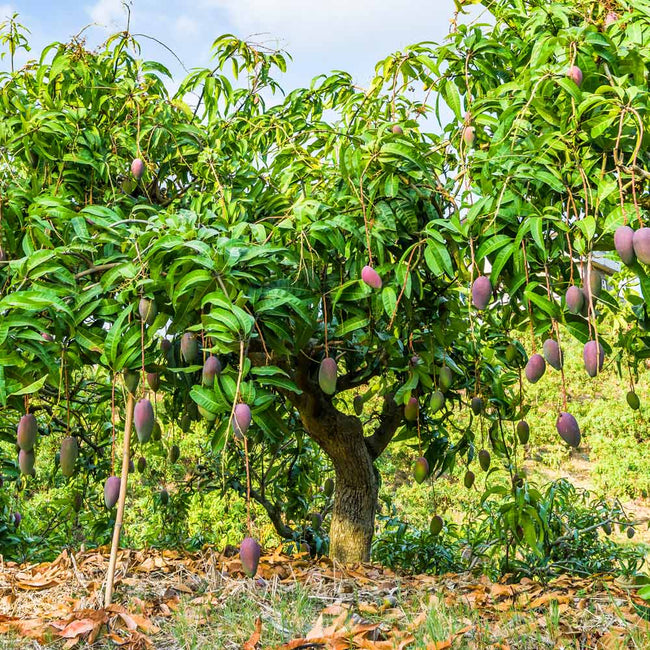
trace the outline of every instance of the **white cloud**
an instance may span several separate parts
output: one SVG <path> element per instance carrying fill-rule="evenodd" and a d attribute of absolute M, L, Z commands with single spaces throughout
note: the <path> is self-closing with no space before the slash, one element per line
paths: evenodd
<path fill-rule="evenodd" d="M 453 11 L 453 3 L 449 0 L 404 0 L 399 4 L 372 0 L 199 0 L 199 6 L 224 10 L 237 29 L 247 33 L 262 31 L 286 40 L 289 49 L 319 49 L 324 44 L 352 48 L 389 41 L 404 44 L 414 34 L 420 34 L 423 39 L 434 31 L 440 33 L 440 27 L 447 24 Z"/>
<path fill-rule="evenodd" d="M 173 28 L 174 35 L 178 37 L 191 37 L 199 34 L 200 28 L 197 21 L 184 14 L 176 18 Z"/>
<path fill-rule="evenodd" d="M 4 22 L 6 19 L 11 17 L 15 13 L 15 9 L 9 4 L 0 4 L 0 22 Z"/>
<path fill-rule="evenodd" d="M 98 0 L 94 5 L 86 7 L 86 10 L 94 22 L 98 23 L 105 26 L 109 26 L 117 24 L 125 24 L 126 16 L 126 11 L 122 0 Z"/>

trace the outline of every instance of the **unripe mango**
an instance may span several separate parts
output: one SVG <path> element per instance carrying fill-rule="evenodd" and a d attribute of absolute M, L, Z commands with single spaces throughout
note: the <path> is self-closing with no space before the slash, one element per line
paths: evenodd
<path fill-rule="evenodd" d="M 315 531 L 319 530 L 322 524 L 323 519 L 321 514 L 319 513 L 312 513 L 310 517 L 311 526 Z"/>
<path fill-rule="evenodd" d="M 635 530 L 633 526 L 629 526 L 626 531 L 626 534 L 629 539 L 631 539 L 633 538 L 635 534 Z"/>
<path fill-rule="evenodd" d="M 517 434 L 520 444 L 524 445 L 528 443 L 530 434 L 530 429 L 528 423 L 524 420 L 517 423 L 516 430 Z"/>
<path fill-rule="evenodd" d="M 583 358 L 586 371 L 590 377 L 594 377 L 602 370 L 604 363 L 604 357 L 605 353 L 601 343 L 594 340 L 591 340 L 586 343 L 583 350 Z"/>
<path fill-rule="evenodd" d="M 149 441 L 151 437 L 155 423 L 155 419 L 153 407 L 151 403 L 148 399 L 140 399 L 136 405 L 134 411 L 134 423 L 139 441 L 141 443 L 145 443 Z"/>
<path fill-rule="evenodd" d="M 364 403 L 364 399 L 361 395 L 357 395 L 353 400 L 353 407 L 354 411 L 357 416 L 361 416 L 363 412 Z"/>
<path fill-rule="evenodd" d="M 559 416 L 556 423 L 556 429 L 561 437 L 569 446 L 578 447 L 581 439 L 579 426 L 574 416 L 563 411 Z"/>
<path fill-rule="evenodd" d="M 105 482 L 104 489 L 104 501 L 107 509 L 112 509 L 118 501 L 120 489 L 120 478 L 116 476 L 109 476 Z"/>
<path fill-rule="evenodd" d="M 442 392 L 446 392 L 451 386 L 453 382 L 453 374 L 451 370 L 448 366 L 444 366 L 440 369 L 438 377 L 439 381 L 439 386 Z"/>
<path fill-rule="evenodd" d="M 127 390 L 130 394 L 135 395 L 138 387 L 140 377 L 140 373 L 130 370 L 124 370 L 124 383 Z"/>
<path fill-rule="evenodd" d="M 152 433 L 152 439 L 155 441 L 160 441 L 162 436 L 162 432 L 161 427 L 157 419 L 154 423 L 154 425 Z"/>
<path fill-rule="evenodd" d="M 323 490 L 325 497 L 329 498 L 333 495 L 335 486 L 334 481 L 332 478 L 327 478 L 324 484 Z"/>
<path fill-rule="evenodd" d="M 168 491 L 164 488 L 162 489 L 161 489 L 159 494 L 160 500 L 162 505 L 165 506 L 168 504 L 169 500 L 169 495 Z"/>
<path fill-rule="evenodd" d="M 73 510 L 76 512 L 80 512 L 83 505 L 83 496 L 81 493 L 77 492 L 73 495 L 72 504 Z"/>
<path fill-rule="evenodd" d="M 146 469 L 147 463 L 146 458 L 141 456 L 138 460 L 137 464 L 137 468 L 139 473 L 143 473 Z"/>
<path fill-rule="evenodd" d="M 443 528 L 444 523 L 442 518 L 439 515 L 435 515 L 432 519 L 430 523 L 430 531 L 433 536 L 439 535 Z"/>
<path fill-rule="evenodd" d="M 440 391 L 434 391 L 431 396 L 430 405 L 431 413 L 434 414 L 439 411 L 444 407 L 445 403 L 445 398 L 444 394 Z"/>
<path fill-rule="evenodd" d="M 631 390 L 626 394 L 626 400 L 629 406 L 633 410 L 638 410 L 640 407 L 640 401 L 638 396 L 635 391 Z"/>
<path fill-rule="evenodd" d="M 178 446 L 179 445 L 172 445 L 169 452 L 169 461 L 172 465 L 173 464 L 177 462 L 180 456 L 180 450 Z"/>
<path fill-rule="evenodd" d="M 420 484 L 428 477 L 429 473 L 429 464 L 427 460 L 423 457 L 418 457 L 414 464 L 413 471 L 414 477 L 417 483 Z"/>
<path fill-rule="evenodd" d="M 505 350 L 505 356 L 507 363 L 512 364 L 517 359 L 518 355 L 518 351 L 517 346 L 513 343 L 509 343 Z"/>
<path fill-rule="evenodd" d="M 241 403 L 236 405 L 233 416 L 232 423 L 232 427 L 235 435 L 238 439 L 242 439 L 246 434 L 250 425 L 252 418 L 250 407 L 246 403 Z"/>
<path fill-rule="evenodd" d="M 464 476 L 464 484 L 467 489 L 471 489 L 474 484 L 475 480 L 475 475 L 471 470 L 467 470 Z"/>
<path fill-rule="evenodd" d="M 181 355 L 186 364 L 191 365 L 197 360 L 199 353 L 199 344 L 195 333 L 191 332 L 185 332 L 181 338 L 180 347 Z"/>
<path fill-rule="evenodd" d="M 472 301 L 475 307 L 480 310 L 484 310 L 488 305 L 492 296 L 492 286 L 488 276 L 479 276 L 473 283 L 471 293 L 472 291 Z"/>
<path fill-rule="evenodd" d="M 322 360 L 320 365 L 318 379 L 321 390 L 328 395 L 332 395 L 336 392 L 337 372 L 337 364 L 335 360 L 329 356 Z"/>
<path fill-rule="evenodd" d="M 367 265 L 362 268 L 361 277 L 363 282 L 370 287 L 376 290 L 381 289 L 382 285 L 382 279 L 374 269 L 371 266 Z"/>
<path fill-rule="evenodd" d="M 525 369 L 525 373 L 526 377 L 530 383 L 536 383 L 545 374 L 546 364 L 544 358 L 539 354 L 534 354 L 530 357 Z"/>
<path fill-rule="evenodd" d="M 18 462 L 21 473 L 26 476 L 30 475 L 34 475 L 35 455 L 33 450 L 25 451 L 27 450 L 20 449 L 18 457 Z"/>
<path fill-rule="evenodd" d="M 546 339 L 543 344 L 543 351 L 545 359 L 554 369 L 561 370 L 563 363 L 563 356 L 559 346 L 558 342 L 552 339 Z"/>
<path fill-rule="evenodd" d="M 202 371 L 202 382 L 203 386 L 210 387 L 214 385 L 215 376 L 221 373 L 222 367 L 218 357 L 211 355 L 205 360 Z"/>
<path fill-rule="evenodd" d="M 37 420 L 33 414 L 29 413 L 21 417 L 17 429 L 17 443 L 20 448 L 25 451 L 31 451 L 35 444 L 37 438 L 38 430 Z"/>
<path fill-rule="evenodd" d="M 586 268 L 583 278 L 583 293 L 585 297 L 585 301 L 584 312 L 588 312 L 591 304 L 591 308 L 595 310 L 596 304 L 596 300 L 602 291 L 603 285 L 603 276 L 598 270 L 592 267 L 590 270 Z"/>
<path fill-rule="evenodd" d="M 407 403 L 404 408 L 404 416 L 407 421 L 415 421 L 418 419 L 419 409 L 419 404 L 417 398 L 411 397 Z"/>
<path fill-rule="evenodd" d="M 156 372 L 151 372 L 146 374 L 147 382 L 149 386 L 152 391 L 157 392 L 160 386 L 160 375 Z"/>
<path fill-rule="evenodd" d="M 191 429 L 192 419 L 189 413 L 185 412 L 181 418 L 180 423 L 181 430 L 185 433 L 189 432 Z"/>
<path fill-rule="evenodd" d="M 145 297 L 142 297 L 139 302 L 138 306 L 138 310 L 140 318 L 148 325 L 152 325 L 157 315 L 157 307 L 155 301 Z"/>
<path fill-rule="evenodd" d="M 490 452 L 484 449 L 479 451 L 478 455 L 479 465 L 483 471 L 488 471 L 491 463 L 491 457 Z"/>
<path fill-rule="evenodd" d="M 63 476 L 69 477 L 74 474 L 75 466 L 78 455 L 78 444 L 76 438 L 69 436 L 62 439 L 60 450 L 60 465 Z"/>
<path fill-rule="evenodd" d="M 474 415 L 478 416 L 482 413 L 483 409 L 483 402 L 482 398 L 476 396 L 471 399 L 471 409 Z"/>
<path fill-rule="evenodd" d="M 254 577 L 257 572 L 261 554 L 261 548 L 257 541 L 247 536 L 242 542 L 240 546 L 240 550 L 239 554 L 243 569 L 245 574 L 250 578 Z"/>
<path fill-rule="evenodd" d="M 198 409 L 200 416 L 209 422 L 214 422 L 217 418 L 217 414 L 207 409 L 200 405 L 198 405 Z"/>

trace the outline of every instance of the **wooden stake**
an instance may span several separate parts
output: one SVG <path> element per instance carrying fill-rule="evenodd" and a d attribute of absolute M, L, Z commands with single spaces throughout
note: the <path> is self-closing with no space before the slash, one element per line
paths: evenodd
<path fill-rule="evenodd" d="M 124 511 L 127 488 L 127 484 L 129 469 L 130 441 L 133 418 L 134 406 L 134 396 L 129 392 L 127 397 L 126 414 L 123 447 L 122 468 L 119 497 L 115 523 L 113 533 L 109 565 L 106 578 L 106 585 L 104 607 L 110 605 L 112 600 L 115 570 Z"/>

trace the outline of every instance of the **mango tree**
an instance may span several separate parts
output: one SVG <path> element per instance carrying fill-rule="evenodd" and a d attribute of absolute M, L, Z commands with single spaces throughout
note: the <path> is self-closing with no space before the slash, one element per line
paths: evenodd
<path fill-rule="evenodd" d="M 0 403 L 10 430 L 28 413 L 36 415 L 38 432 L 77 440 L 79 454 L 95 452 L 89 444 L 114 435 L 113 427 L 87 432 L 86 403 L 103 403 L 109 423 L 124 417 L 128 431 L 137 397 L 136 429 L 142 443 L 156 432 L 155 417 L 185 429 L 205 421 L 206 444 L 223 457 L 237 458 L 246 477 L 242 492 L 263 505 L 281 536 L 292 536 L 292 524 L 274 473 L 260 461 L 284 454 L 287 439 L 309 437 L 330 457 L 336 477 L 330 534 L 332 557 L 345 562 L 369 559 L 379 483 L 375 462 L 393 440 L 409 441 L 417 451 L 416 480 L 445 472 L 462 460 L 471 487 L 473 459 L 490 467 L 489 449 L 500 461 L 490 469 L 509 478 L 496 488 L 515 499 L 504 524 L 515 538 L 534 542 L 543 527 L 535 512 L 535 495 L 518 474 L 516 447 L 527 440 L 525 381 L 539 381 L 547 362 L 562 371 L 560 327 L 587 343 L 585 362 L 596 375 L 615 343 L 622 366 L 646 355 L 645 302 L 628 287 L 629 310 L 599 284 L 593 250 L 612 250 L 614 228 L 640 218 L 646 170 L 641 149 L 645 119 L 645 66 L 637 32 L 606 21 L 601 6 L 499 0 L 488 4 L 495 22 L 469 28 L 457 21 L 446 45 L 415 45 L 380 62 L 370 88 L 361 91 L 343 71 L 323 76 L 283 97 L 271 74 L 287 65 L 285 55 L 225 35 L 214 43 L 214 67 L 192 71 L 172 97 L 164 85 L 169 72 L 158 63 L 139 60 L 137 44 L 128 33 L 117 34 L 93 54 L 77 42 L 51 45 L 35 63 L 1 77 L 0 286 Z M 580 444 L 580 432 L 565 395 L 558 405 L 558 432 L 570 445 Z M 618 325 L 618 340 L 604 341 L 597 326 L 610 315 Z M 123 453 L 119 502 L 123 510 L 130 446 Z M 31 474 L 38 443 L 21 451 L 25 474 Z M 569 314 L 562 297 L 573 284 L 580 306 Z M 643 267 L 629 258 L 630 267 L 646 287 Z M 531 359 L 515 335 L 530 336 Z M 431 132 L 435 116 L 443 123 L 441 136 Z M 645 25 L 642 8 L 629 15 Z M 107 485 L 107 503 L 118 497 Z"/>

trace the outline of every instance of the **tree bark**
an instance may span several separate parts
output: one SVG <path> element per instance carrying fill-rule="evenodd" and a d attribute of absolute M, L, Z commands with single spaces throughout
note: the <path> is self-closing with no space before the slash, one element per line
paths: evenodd
<path fill-rule="evenodd" d="M 365 437 L 362 423 L 358 417 L 341 412 L 333 405 L 331 397 L 323 393 L 316 379 L 318 366 L 305 355 L 299 359 L 294 376 L 296 383 L 303 393 L 288 396 L 298 411 L 306 431 L 331 459 L 336 475 L 334 502 L 330 532 L 330 558 L 343 563 L 366 562 L 370 557 L 378 495 L 378 475 L 373 463 L 383 451 L 392 438 L 401 420 L 402 413 L 390 394 L 386 396 L 378 425 L 371 436 Z"/>
<path fill-rule="evenodd" d="M 369 477 L 366 471 L 354 473 L 346 462 L 343 466 L 335 461 L 336 481 L 335 495 L 330 532 L 330 557 L 342 563 L 366 562 L 370 560 L 370 553 L 373 536 L 378 493 L 378 481 L 373 471 Z M 372 469 L 372 463 L 368 457 L 367 461 Z"/>

